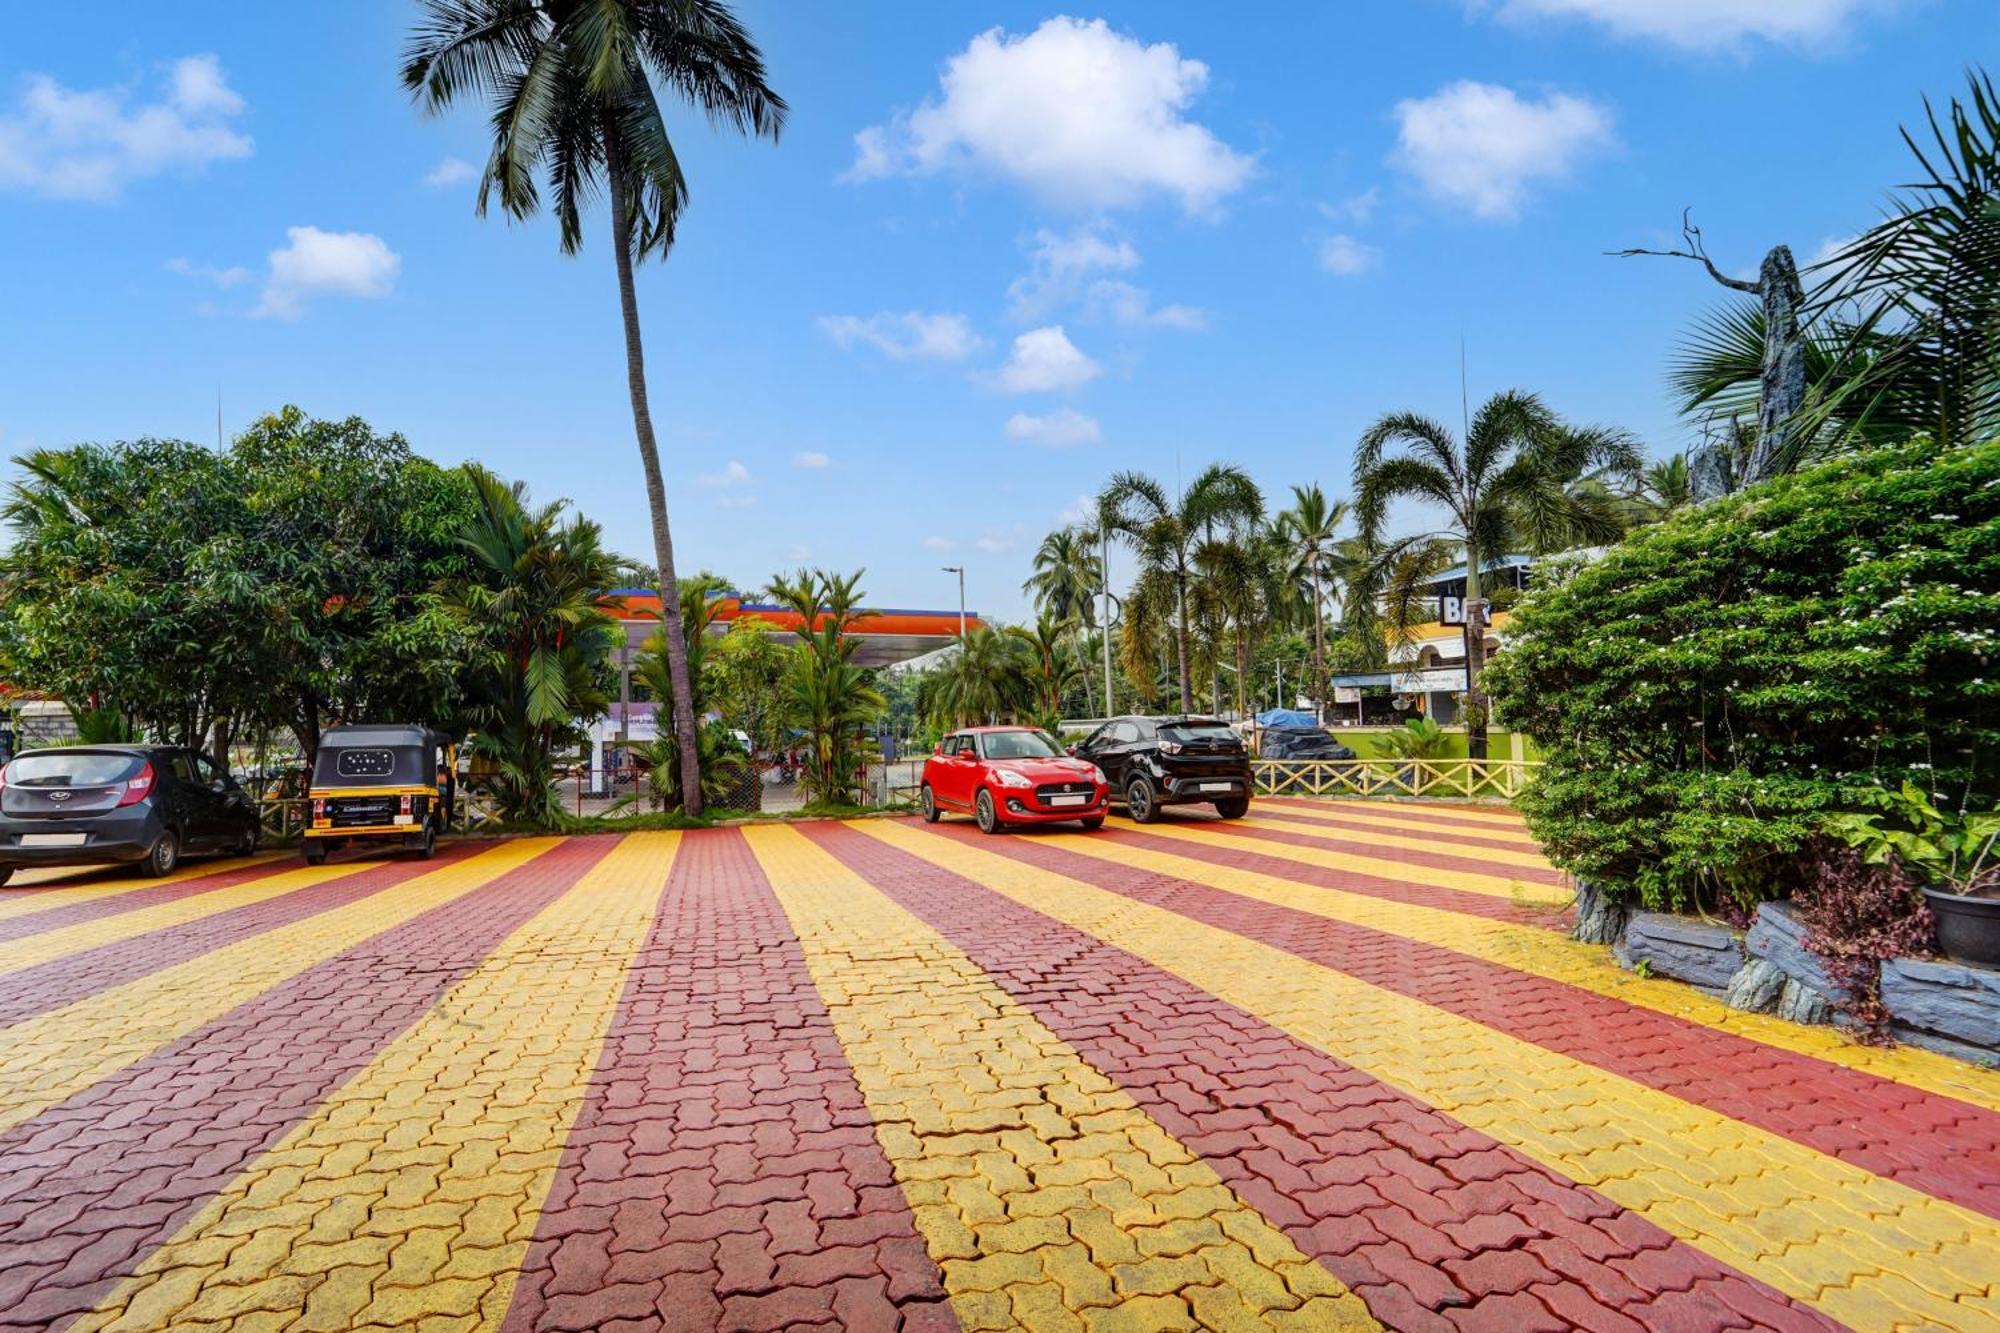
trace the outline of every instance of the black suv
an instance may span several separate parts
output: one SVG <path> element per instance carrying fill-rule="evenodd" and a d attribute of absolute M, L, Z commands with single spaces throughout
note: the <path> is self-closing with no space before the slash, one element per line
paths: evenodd
<path fill-rule="evenodd" d="M 1183 716 L 1154 718 L 1129 716 L 1109 720 L 1071 750 L 1075 756 L 1096 763 L 1105 773 L 1114 801 L 1123 801 L 1131 818 L 1140 823 L 1152 823 L 1165 805 L 1209 803 L 1225 818 L 1240 818 L 1248 812 L 1253 783 L 1248 751 L 1228 724 L 1213 718 Z"/>
<path fill-rule="evenodd" d="M 130 862 L 146 875 L 165 876 L 177 866 L 185 850 L 222 850 L 248 855 L 259 841 L 259 813 L 246 792 L 207 755 L 181 747 L 142 745 L 93 745 L 34 749 L 16 756 L 0 770 L 0 884 L 20 868 Z"/>

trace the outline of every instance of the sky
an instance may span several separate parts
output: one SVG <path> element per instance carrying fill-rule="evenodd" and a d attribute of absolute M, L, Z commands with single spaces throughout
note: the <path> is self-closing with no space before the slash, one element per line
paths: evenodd
<path fill-rule="evenodd" d="M 1244 465 L 1278 509 L 1298 482 L 1348 492 L 1353 441 L 1382 413 L 1413 409 L 1456 424 L 1467 391 L 1535 390 L 1566 418 L 1627 428 L 1660 457 L 1691 442 L 1664 380 L 1678 340 L 1720 293 L 1693 264 L 1602 253 L 1672 243 L 1688 207 L 1723 269 L 1751 273 L 1768 246 L 1788 242 L 1803 261 L 1870 224 L 1911 165 L 1897 129 L 1964 87 L 1964 66 L 2000 48 L 2000 7 L 1983 0 L 1461 0 L 1237 7 L 1152 1 L 1062 10 L 1013 3 L 824 5 L 747 0 L 739 6 L 791 111 L 778 144 L 719 133 L 686 107 L 668 114 L 692 195 L 674 252 L 638 278 L 651 390 L 682 571 L 709 568 L 750 589 L 799 564 L 865 570 L 866 598 L 880 607 L 955 607 L 959 564 L 973 611 L 1018 619 L 1033 547 L 1119 469 L 1188 478 L 1214 460 Z M 438 118 L 419 113 L 396 79 L 413 5 L 397 0 L 247 6 L 227 0 L 82 4 L 15 13 L 0 64 L 0 452 L 142 437 L 216 438 L 286 403 L 327 418 L 359 415 L 442 463 L 475 459 L 599 520 L 615 550 L 650 559 L 610 253 L 597 212 L 578 256 L 560 255 L 553 222 L 475 216 L 486 119 L 476 103 Z"/>

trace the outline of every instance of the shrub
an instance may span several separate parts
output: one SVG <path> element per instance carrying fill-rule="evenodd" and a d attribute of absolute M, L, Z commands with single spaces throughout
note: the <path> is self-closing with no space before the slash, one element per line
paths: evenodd
<path fill-rule="evenodd" d="M 1891 1016 L 1880 996 L 1880 964 L 1888 959 L 1929 954 L 1936 923 L 1914 880 L 1900 863 L 1869 864 L 1859 850 L 1844 847 L 1823 847 L 1793 896 L 1805 929 L 1803 944 L 1822 959 L 1837 991 L 1832 1000 L 1861 1040 L 1874 1045 L 1888 1042 Z"/>
<path fill-rule="evenodd" d="M 1556 862 L 1614 897 L 1674 909 L 1781 896 L 1798 880 L 1830 812 L 1859 808 L 1861 788 L 1898 788 L 1910 778 L 1953 808 L 1990 806 L 2000 775 L 2000 443 L 1948 450 L 1924 440 L 1840 459 L 1677 515 L 1524 599 L 1487 681 L 1499 709 L 1542 748 L 1547 766 L 1519 804 Z"/>

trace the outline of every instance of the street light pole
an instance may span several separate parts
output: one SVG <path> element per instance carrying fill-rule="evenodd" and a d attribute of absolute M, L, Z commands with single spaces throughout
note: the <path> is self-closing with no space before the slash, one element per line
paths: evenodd
<path fill-rule="evenodd" d="M 956 573 L 958 580 L 959 604 L 959 635 L 962 645 L 966 635 L 966 617 L 964 583 L 964 575 L 965 571 L 963 566 L 941 566 L 942 572 Z"/>

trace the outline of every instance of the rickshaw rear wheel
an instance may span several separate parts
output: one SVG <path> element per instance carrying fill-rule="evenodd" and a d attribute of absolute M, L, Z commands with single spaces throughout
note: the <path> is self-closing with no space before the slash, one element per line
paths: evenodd
<path fill-rule="evenodd" d="M 315 866 L 322 865 L 327 860 L 328 849 L 323 841 L 307 840 L 301 848 L 302 857 L 307 864 Z"/>

